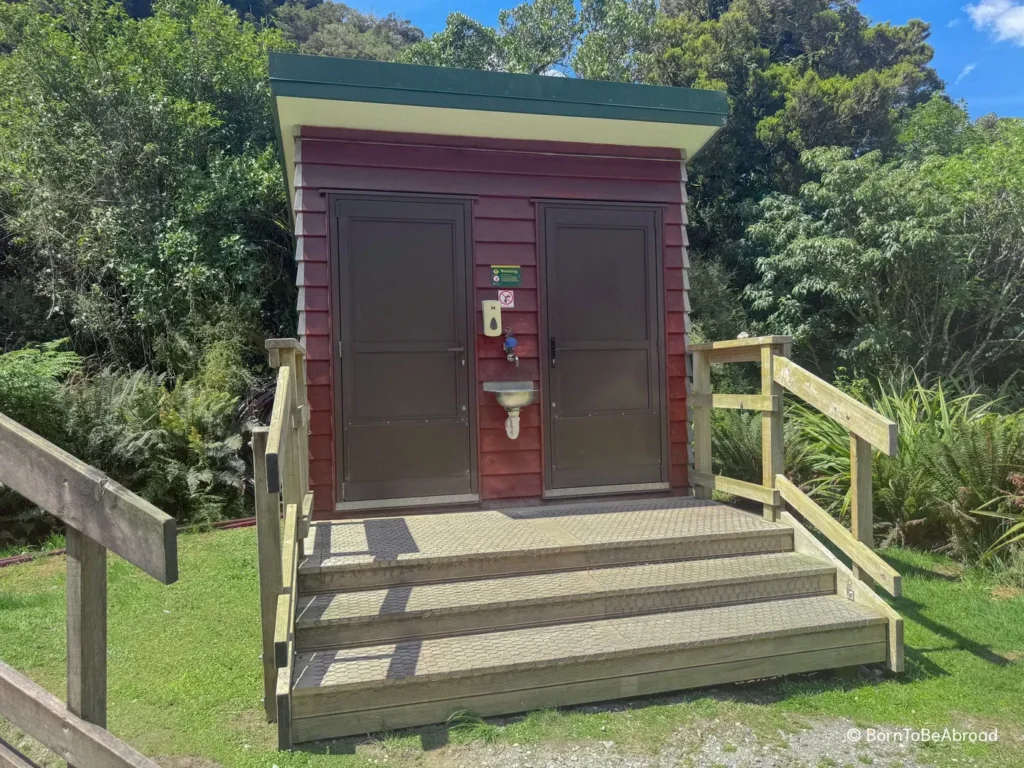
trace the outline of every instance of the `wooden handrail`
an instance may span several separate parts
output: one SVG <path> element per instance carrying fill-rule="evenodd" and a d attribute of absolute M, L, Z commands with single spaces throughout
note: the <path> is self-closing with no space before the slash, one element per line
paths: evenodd
<path fill-rule="evenodd" d="M 900 597 L 902 592 L 900 574 L 879 557 L 871 548 L 857 539 L 812 499 L 784 476 L 780 475 L 776 479 L 778 489 L 784 499 L 811 524 L 824 534 L 859 568 L 865 572 L 887 592 L 894 597 Z"/>
<path fill-rule="evenodd" d="M 884 454 L 891 457 L 897 455 L 897 428 L 895 423 L 787 359 L 779 357 L 775 361 L 774 380 L 779 384 L 843 426 L 846 430 L 864 439 Z"/>
<path fill-rule="evenodd" d="M 0 412 L 0 483 L 18 493 L 45 511 L 57 517 L 69 527 L 98 542 L 164 584 L 170 584 L 177 580 L 176 525 L 173 518 L 114 481 L 105 474 L 51 443 Z"/>
<path fill-rule="evenodd" d="M 789 360 L 790 337 L 768 336 L 690 345 L 693 356 L 693 384 L 688 403 L 693 410 L 694 468 L 690 475 L 697 495 L 709 496 L 713 489 L 763 503 L 764 517 L 779 520 L 784 500 L 834 543 L 853 562 L 853 574 L 862 581 L 875 582 L 895 597 L 901 590 L 899 574 L 873 553 L 873 514 L 871 472 L 873 446 L 889 457 L 897 453 L 897 427 L 893 422 Z M 851 478 L 851 531 L 847 531 L 808 496 L 784 477 L 783 412 L 783 390 L 788 390 L 842 425 L 850 434 Z M 711 408 L 760 410 L 762 414 L 762 481 L 760 485 L 712 474 Z M 752 395 L 711 394 L 710 365 L 731 362 L 761 362 L 761 393 Z"/>
<path fill-rule="evenodd" d="M 71 765 L 81 768 L 160 768 L 157 764 L 117 738 L 104 728 L 83 719 L 70 712 L 60 700 L 24 675 L 0 661 L 0 713 Z M 6 763 L 18 766 L 31 766 L 30 761 L 16 762 L 17 756 Z M 5 765 L 3 744 L 0 740 L 0 765 Z"/>
<path fill-rule="evenodd" d="M 156 765 L 106 732 L 107 712 L 107 549 L 111 550 L 166 585 L 178 579 L 177 532 L 174 519 L 104 474 L 0 413 L 0 482 L 66 523 L 67 706 L 0 662 L 0 714 L 56 751 L 76 768 Z M 0 750 L 0 761 L 23 766 L 25 760 L 6 747 Z"/>
<path fill-rule="evenodd" d="M 295 653 L 294 628 L 297 599 L 298 565 L 303 556 L 303 542 L 308 534 L 313 508 L 313 495 L 309 488 L 309 461 L 308 457 L 309 411 L 306 388 L 305 349 L 295 339 L 272 339 L 267 341 L 270 365 L 278 369 L 274 402 L 269 427 L 253 430 L 254 473 L 260 577 L 264 683 L 264 704 L 268 721 L 278 723 L 279 747 L 288 749 L 291 744 L 291 672 Z M 283 535 L 281 529 L 281 510 L 285 512 Z"/>
<path fill-rule="evenodd" d="M 791 339 L 785 336 L 766 336 L 696 344 L 689 347 L 693 354 L 693 385 L 687 401 L 693 410 L 694 452 L 694 470 L 690 476 L 698 494 L 708 497 L 713 489 L 763 503 L 763 515 L 768 519 L 778 519 L 782 501 L 774 489 L 774 478 L 782 469 L 783 458 L 782 441 L 782 404 L 781 389 L 773 382 L 772 363 L 776 355 L 788 355 Z M 711 456 L 711 408 L 721 408 L 762 411 L 762 481 L 760 485 L 713 474 Z M 710 365 L 730 362 L 760 362 L 762 366 L 761 394 L 745 395 L 711 393 Z"/>

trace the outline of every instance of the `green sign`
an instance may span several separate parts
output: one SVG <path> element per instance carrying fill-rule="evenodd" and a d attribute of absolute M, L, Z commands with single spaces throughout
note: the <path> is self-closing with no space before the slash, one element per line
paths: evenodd
<path fill-rule="evenodd" d="M 499 287 L 519 287 L 521 284 L 521 269 L 519 265 L 491 265 L 491 277 L 493 285 Z"/>

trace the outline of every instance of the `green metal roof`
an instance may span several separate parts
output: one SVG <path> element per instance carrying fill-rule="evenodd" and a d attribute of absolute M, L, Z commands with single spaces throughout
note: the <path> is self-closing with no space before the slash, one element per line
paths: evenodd
<path fill-rule="evenodd" d="M 514 113 L 712 126 L 724 126 L 728 111 L 726 93 L 716 91 L 620 83 L 562 77 L 517 74 L 281 53 L 270 53 L 270 89 L 274 96 Z"/>

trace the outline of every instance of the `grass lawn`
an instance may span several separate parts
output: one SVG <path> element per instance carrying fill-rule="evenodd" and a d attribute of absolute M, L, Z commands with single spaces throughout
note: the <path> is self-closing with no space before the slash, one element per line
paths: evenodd
<path fill-rule="evenodd" d="M 445 765 L 448 746 L 477 741 L 523 744 L 613 740 L 623 749 L 653 753 L 686 726 L 715 720 L 744 723 L 768 739 L 782 731 L 794 732 L 821 718 L 849 718 L 861 726 L 882 725 L 999 730 L 998 744 L 943 744 L 924 751 L 937 765 L 1024 766 L 1024 597 L 974 574 L 954 579 L 955 568 L 943 558 L 895 549 L 885 554 L 904 575 L 905 597 L 894 604 L 906 618 L 907 674 L 877 683 L 822 675 L 639 700 L 619 707 L 545 711 L 496 723 L 468 722 L 455 727 L 436 727 L 379 736 L 375 745 L 359 738 L 315 745 L 308 751 L 274 752 L 275 729 L 263 720 L 255 532 L 254 528 L 179 537 L 181 582 L 166 588 L 112 555 L 109 567 L 109 725 L 111 730 L 164 765 L 197 768 L 217 766 L 363 766 L 380 759 L 382 742 L 392 764 Z M 0 570 L 0 658 L 62 696 L 65 680 L 64 557 L 52 557 Z M 0 723 L 0 735 L 21 744 L 8 724 Z"/>

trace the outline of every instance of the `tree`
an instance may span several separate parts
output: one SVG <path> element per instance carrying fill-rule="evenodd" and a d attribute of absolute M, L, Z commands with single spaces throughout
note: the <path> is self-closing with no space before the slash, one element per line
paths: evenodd
<path fill-rule="evenodd" d="M 846 146 L 858 155 L 877 150 L 888 156 L 898 151 L 897 132 L 909 113 L 941 88 L 941 82 L 928 64 L 933 52 L 927 44 L 928 26 L 916 20 L 902 26 L 871 25 L 850 0 L 732 0 L 726 10 L 722 3 L 677 3 L 677 15 L 659 20 L 660 54 L 657 81 L 671 85 L 726 90 L 730 101 L 729 122 L 713 143 L 690 167 L 692 242 L 695 259 L 720 259 L 731 275 L 735 291 L 757 277 L 752 256 L 742 248 L 742 237 L 756 203 L 770 192 L 796 193 L 805 177 L 799 153 L 820 146 Z"/>
<path fill-rule="evenodd" d="M 400 60 L 409 63 L 468 69 L 493 70 L 504 70 L 506 64 L 498 33 L 493 29 L 459 12 L 452 12 L 447 18 L 445 29 L 429 38 L 411 46 L 402 53 Z"/>
<path fill-rule="evenodd" d="M 393 13 L 382 18 L 360 12 L 342 3 L 324 2 L 311 6 L 298 2 L 289 2 L 275 10 L 275 22 L 285 39 L 296 44 L 302 53 L 374 60 L 393 60 L 402 49 L 423 40 L 423 32 L 408 21 L 399 19 Z"/>
<path fill-rule="evenodd" d="M 973 378 L 997 387 L 1017 370 L 1024 351 L 1024 159 L 1024 120 L 1002 120 L 992 132 L 974 132 L 962 112 L 930 101 L 909 122 L 903 138 L 918 148 L 928 135 L 947 148 L 962 143 L 960 153 L 886 161 L 880 150 L 857 156 L 848 148 L 820 148 L 803 154 L 804 169 L 816 176 L 795 195 L 772 194 L 759 203 L 757 222 L 748 230 L 750 247 L 760 255 L 756 263 L 760 279 L 746 289 L 748 299 L 772 332 L 794 334 L 802 356 L 827 375 L 840 364 L 871 376 L 909 366 L 921 377 L 938 373 Z"/>
<path fill-rule="evenodd" d="M 288 322 L 293 301 L 287 210 L 276 155 L 267 81 L 267 51 L 286 46 L 279 33 L 244 23 L 216 0 L 173 0 L 156 4 L 154 16 L 136 21 L 105 0 L 68 0 L 57 13 L 40 1 L 0 6 L 0 33 L 12 52 L 0 58 L 0 196 L 4 201 L 4 227 L 19 250 L 17 272 L 51 319 L 60 318 L 80 352 L 99 352 L 106 361 L 122 365 L 152 364 L 178 373 L 192 370 L 204 329 L 229 322 L 239 335 L 255 338 Z"/>

